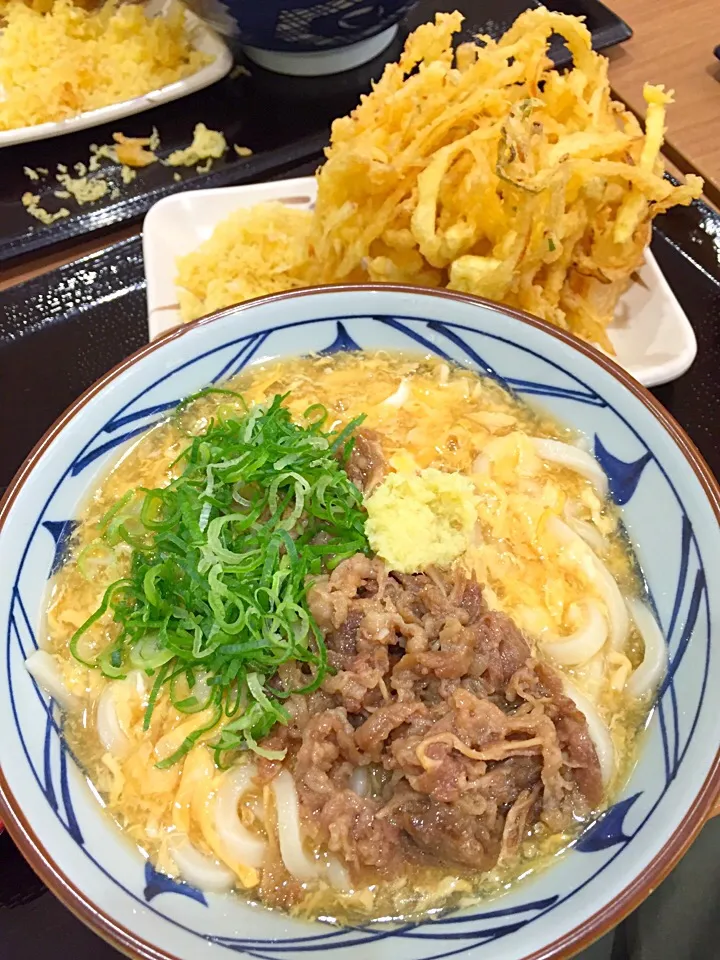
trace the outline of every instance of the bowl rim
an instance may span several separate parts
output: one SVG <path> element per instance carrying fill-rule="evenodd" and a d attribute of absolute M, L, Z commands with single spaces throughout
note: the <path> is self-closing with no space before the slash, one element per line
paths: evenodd
<path fill-rule="evenodd" d="M 473 306 L 480 306 L 532 326 L 593 360 L 646 407 L 660 424 L 693 470 L 710 506 L 720 523 L 720 485 L 694 443 L 675 419 L 650 392 L 606 354 L 570 333 L 520 310 L 473 295 L 447 290 L 386 283 L 342 284 L 300 288 L 255 298 L 207 315 L 167 331 L 114 366 L 90 386 L 52 423 L 21 464 L 0 502 L 0 534 L 13 505 L 32 470 L 53 441 L 91 399 L 125 371 L 156 350 L 194 330 L 234 314 L 241 314 L 262 305 L 309 296 L 374 292 L 437 298 Z M 525 956 L 524 960 L 566 960 L 595 941 L 639 906 L 680 860 L 704 825 L 720 796 L 720 748 L 703 783 L 681 823 L 640 876 L 634 877 L 612 901 L 603 905 L 585 921 L 562 934 L 551 943 Z M 135 960 L 178 960 L 176 956 L 142 939 L 98 907 L 87 894 L 70 881 L 39 840 L 23 810 L 18 805 L 0 767 L 0 814 L 13 841 L 39 878 L 70 911 L 100 937 Z"/>

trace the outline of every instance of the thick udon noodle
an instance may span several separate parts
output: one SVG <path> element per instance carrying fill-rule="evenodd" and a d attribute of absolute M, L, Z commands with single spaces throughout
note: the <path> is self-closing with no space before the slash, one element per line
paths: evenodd
<path fill-rule="evenodd" d="M 272 363 L 250 369 L 232 384 L 251 405 L 284 393 L 294 418 L 313 404 L 324 404 L 340 425 L 361 412 L 368 416 L 365 426 L 379 433 L 386 461 L 397 472 L 433 467 L 471 477 L 479 497 L 476 532 L 459 564 L 478 580 L 489 608 L 509 614 L 525 633 L 536 657 L 553 665 L 564 678 L 565 691 L 585 716 L 599 760 L 606 804 L 627 775 L 664 664 L 662 639 L 643 599 L 635 561 L 607 495 L 607 480 L 576 437 L 542 412 L 517 401 L 491 381 L 433 359 L 377 353 L 347 354 Z M 293 776 L 287 769 L 269 783 L 254 782 L 255 762 L 245 754 L 226 773 L 217 769 L 203 738 L 181 762 L 162 770 L 155 766 L 207 719 L 203 714 L 180 714 L 164 693 L 155 707 L 148 731 L 142 727 L 151 679 L 140 670 L 114 681 L 76 661 L 68 651 L 72 634 L 98 606 L 106 586 L 124 572 L 131 550 L 121 545 L 112 556 L 91 548 L 100 517 L 131 488 L 163 486 L 178 472 L 170 468 L 187 442 L 187 432 L 199 433 L 212 416 L 233 414 L 235 398 L 212 394 L 150 431 L 126 451 L 89 502 L 65 563 L 54 580 L 48 611 L 45 649 L 29 667 L 66 709 L 65 735 L 114 819 L 158 868 L 217 892 L 234 886 L 249 899 L 284 905 L 260 870 L 271 852 L 303 887 L 291 908 L 304 914 L 340 917 L 398 915 L 430 910 L 496 893 L 535 869 L 572 840 L 573 831 L 555 833 L 538 823 L 527 834 L 514 861 L 483 873 L 422 864 L 387 882 L 353 882 L 340 856 L 310 846 L 303 834 Z M 349 782 L 362 792 L 366 787 L 367 769 L 359 767 Z M 106 622 L 96 644 L 112 640 L 114 625 Z"/>

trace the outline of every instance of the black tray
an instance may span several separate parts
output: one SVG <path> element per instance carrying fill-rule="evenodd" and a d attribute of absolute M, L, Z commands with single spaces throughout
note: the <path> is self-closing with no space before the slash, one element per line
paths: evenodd
<path fill-rule="evenodd" d="M 371 64 L 328 78 L 283 78 L 248 63 L 252 76 L 227 77 L 206 90 L 135 116 L 66 136 L 3 148 L 0 184 L 0 263 L 82 235 L 101 232 L 138 219 L 160 198 L 182 190 L 256 182 L 279 176 L 290 167 L 310 158 L 319 162 L 332 119 L 350 111 L 388 61 L 396 58 L 407 32 L 432 17 L 437 9 L 461 9 L 466 15 L 463 40 L 479 32 L 499 36 L 526 7 L 539 4 L 534 0 L 454 0 L 448 4 L 422 0 L 403 22 L 396 41 Z M 112 143 L 112 132 L 120 130 L 128 136 L 147 136 L 155 125 L 161 134 L 163 155 L 189 144 L 196 122 L 224 132 L 231 149 L 208 173 L 198 174 L 194 168 L 181 168 L 182 183 L 172 179 L 176 169 L 158 163 L 138 170 L 135 180 L 123 186 L 118 165 L 104 165 L 102 176 L 120 189 L 120 198 L 111 201 L 109 193 L 97 202 L 81 205 L 53 197 L 53 190 L 61 188 L 53 176 L 59 163 L 71 170 L 77 162 L 87 163 L 90 144 Z M 627 25 L 596 0 L 557 0 L 546 5 L 570 13 L 585 15 L 597 50 L 622 41 L 632 35 Z M 27 191 L 40 195 L 41 205 L 52 211 L 67 205 L 71 215 L 46 226 L 29 215 L 19 199 Z M 571 57 L 557 37 L 550 50 L 557 64 L 566 64 Z M 29 181 L 22 168 L 47 168 L 51 174 L 42 181 Z M 251 147 L 253 156 L 240 159 L 231 145 Z"/>

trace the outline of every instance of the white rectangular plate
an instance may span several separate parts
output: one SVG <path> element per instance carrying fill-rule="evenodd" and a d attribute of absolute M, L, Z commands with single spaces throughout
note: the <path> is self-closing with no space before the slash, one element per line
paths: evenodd
<path fill-rule="evenodd" d="M 189 37 L 194 49 L 214 57 L 213 61 L 192 75 L 174 83 L 163 86 L 142 96 L 79 114 L 61 121 L 44 123 L 0 132 L 0 147 L 53 137 L 104 124 L 145 111 L 159 105 L 188 95 L 206 87 L 221 79 L 230 71 L 233 61 L 232 55 L 224 41 L 198 17 L 186 10 L 185 14 Z M 168 0 L 149 0 L 145 7 L 150 16 L 162 16 L 169 5 Z"/>
<path fill-rule="evenodd" d="M 316 184 L 313 176 L 291 180 L 181 193 L 163 199 L 153 206 L 146 216 L 143 229 L 143 248 L 147 287 L 150 339 L 181 323 L 175 283 L 177 257 L 189 253 L 210 237 L 216 225 L 234 210 L 267 201 L 279 201 L 306 209 L 312 207 L 316 194 Z M 616 360 L 645 386 L 654 386 L 676 379 L 690 367 L 697 351 L 695 336 L 689 321 L 660 270 L 652 253 L 648 249 L 643 266 L 619 303 L 615 319 L 608 330 L 616 353 Z"/>

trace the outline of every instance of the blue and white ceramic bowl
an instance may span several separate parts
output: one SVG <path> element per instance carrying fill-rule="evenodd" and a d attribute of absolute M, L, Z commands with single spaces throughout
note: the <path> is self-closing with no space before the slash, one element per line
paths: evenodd
<path fill-rule="evenodd" d="M 131 956 L 156 959 L 235 958 L 367 960 L 438 960 L 462 954 L 475 960 L 566 957 L 616 923 L 653 888 L 680 857 L 712 809 L 720 784 L 720 713 L 718 709 L 720 612 L 720 489 L 687 437 L 641 386 L 593 349 L 537 321 L 468 297 L 384 286 L 379 288 L 328 288 L 267 297 L 174 331 L 130 357 L 81 397 L 46 434 L 12 483 L 0 511 L 0 622 L 6 647 L 0 670 L 0 812 L 17 844 L 46 883 L 84 921 Z M 533 881 L 488 904 L 429 923 L 337 929 L 249 907 L 231 896 L 207 895 L 156 873 L 105 817 L 60 738 L 53 707 L 22 665 L 38 642 L 46 583 L 81 505 L 126 442 L 158 420 L 183 397 L 265 358 L 358 348 L 390 347 L 433 352 L 489 374 L 582 432 L 592 441 L 639 557 L 669 648 L 669 668 L 637 767 L 614 806 L 578 840 L 573 851 Z"/>
<path fill-rule="evenodd" d="M 238 38 L 251 58 L 262 66 L 281 73 L 312 76 L 348 70 L 372 59 L 387 47 L 397 33 L 397 24 L 417 0 L 264 0 L 263 0 L 194 0 L 191 6 L 221 30 Z"/>
<path fill-rule="evenodd" d="M 265 0 L 261 3 L 244 0 L 219 0 L 237 24 L 240 38 L 244 42 L 263 49 L 296 52 L 310 52 L 347 45 L 373 36 L 396 23 L 417 0 L 331 0 Z"/>

